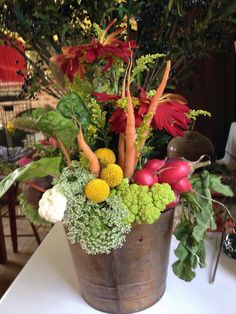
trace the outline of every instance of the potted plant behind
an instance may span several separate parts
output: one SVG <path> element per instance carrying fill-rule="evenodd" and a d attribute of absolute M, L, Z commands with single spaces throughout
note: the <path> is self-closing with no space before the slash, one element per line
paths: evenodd
<path fill-rule="evenodd" d="M 179 259 L 173 266 L 173 271 L 181 278 L 188 281 L 194 279 L 196 265 L 205 266 L 204 237 L 207 229 L 215 226 L 213 216 L 209 188 L 214 185 L 214 190 L 219 190 L 223 185 L 206 171 L 195 177 L 191 184 L 190 178 L 195 168 L 209 163 L 202 164 L 179 160 L 158 159 L 153 157 L 161 135 L 167 132 L 172 136 L 181 135 L 188 127 L 190 120 L 187 116 L 189 109 L 182 96 L 164 93 L 172 64 L 167 60 L 160 84 L 155 91 L 147 91 L 141 86 L 136 86 L 136 80 L 153 64 L 155 59 L 165 57 L 159 54 L 142 56 L 133 64 L 132 58 L 136 43 L 132 41 L 125 42 L 117 37 L 124 29 L 117 29 L 111 34 L 110 29 L 114 24 L 113 20 L 104 31 L 96 25 L 97 37 L 81 45 L 61 48 L 63 53 L 52 58 L 51 62 L 61 70 L 60 74 L 66 77 L 65 92 L 54 110 L 40 110 L 33 115 L 35 129 L 54 139 L 61 152 L 56 156 L 42 158 L 16 170 L 0 183 L 1 196 L 16 180 L 27 181 L 48 175 L 54 177 L 52 188 L 46 190 L 39 202 L 38 214 L 45 220 L 51 222 L 64 221 L 72 254 L 81 285 L 82 295 L 91 306 L 103 311 L 113 313 L 129 313 L 138 311 L 148 307 L 160 299 L 165 290 L 174 208 L 181 200 L 184 211 L 182 219 L 176 229 L 176 236 L 180 242 L 176 250 L 176 255 Z M 226 186 L 225 193 L 232 193 Z"/>

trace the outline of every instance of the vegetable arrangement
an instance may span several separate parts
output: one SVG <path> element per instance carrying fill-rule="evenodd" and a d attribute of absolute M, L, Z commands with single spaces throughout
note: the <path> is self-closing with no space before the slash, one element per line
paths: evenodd
<path fill-rule="evenodd" d="M 167 143 L 171 136 L 182 136 L 190 123 L 187 101 L 184 97 L 176 94 L 165 93 L 171 68 L 171 61 L 167 61 L 158 85 L 155 91 L 147 91 L 141 86 L 135 85 L 135 79 L 139 80 L 141 73 L 149 69 L 149 63 L 153 64 L 155 59 L 165 57 L 160 54 L 141 56 L 134 65 L 131 56 L 136 45 L 133 41 L 125 42 L 116 37 L 124 30 L 116 29 L 113 33 L 107 34 L 115 22 L 111 22 L 103 32 L 96 24 L 95 31 L 99 29 L 98 38 L 94 39 L 88 44 L 62 48 L 62 53 L 51 60 L 65 78 L 65 93 L 59 101 L 56 108 L 41 108 L 34 111 L 28 121 L 18 119 L 12 120 L 16 127 L 31 124 L 35 131 L 39 131 L 44 134 L 47 145 L 52 147 L 57 156 L 41 158 L 17 169 L 0 182 L 0 197 L 4 194 L 16 180 L 28 183 L 32 179 L 49 175 L 53 177 L 52 188 L 44 192 L 39 203 L 39 211 L 21 195 L 21 205 L 25 214 L 35 222 L 42 223 L 43 219 L 50 222 L 65 220 L 68 227 L 68 238 L 72 243 L 79 242 L 84 250 L 89 254 L 109 253 L 114 249 L 121 247 L 125 241 L 127 233 L 131 231 L 133 223 L 153 224 L 163 212 L 183 202 L 184 213 L 180 223 L 176 229 L 176 236 L 180 243 L 176 251 L 179 260 L 173 266 L 175 273 L 184 280 L 192 280 L 196 264 L 204 265 L 204 254 L 203 241 L 207 227 L 214 228 L 209 187 L 222 188 L 221 183 L 205 172 L 192 176 L 194 170 L 200 166 L 207 166 L 210 162 L 199 162 L 191 163 L 181 158 L 172 160 L 158 158 L 158 145 Z M 32 184 L 31 186 L 43 192 L 41 188 Z M 226 194 L 232 192 L 227 189 Z"/>

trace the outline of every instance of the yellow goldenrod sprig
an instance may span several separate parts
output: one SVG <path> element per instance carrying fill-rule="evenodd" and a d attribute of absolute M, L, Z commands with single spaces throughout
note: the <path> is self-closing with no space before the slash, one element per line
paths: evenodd
<path fill-rule="evenodd" d="M 195 110 L 191 109 L 188 115 L 188 116 L 192 121 L 196 121 L 197 117 L 201 115 L 206 116 L 207 116 L 211 117 L 211 113 L 205 110 Z"/>

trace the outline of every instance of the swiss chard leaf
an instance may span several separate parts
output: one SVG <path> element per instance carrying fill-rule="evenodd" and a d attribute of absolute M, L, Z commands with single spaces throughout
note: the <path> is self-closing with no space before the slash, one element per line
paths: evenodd
<path fill-rule="evenodd" d="M 43 177 L 49 175 L 56 177 L 60 175 L 60 167 L 61 157 L 54 157 L 50 158 L 43 158 L 39 160 L 26 165 L 26 166 L 18 168 L 6 177 L 0 182 L 0 199 L 16 181 L 24 181 L 29 180 L 34 178 Z"/>
<path fill-rule="evenodd" d="M 85 132 L 90 123 L 90 113 L 84 102 L 80 96 L 75 93 L 71 93 L 63 96 L 62 96 L 57 105 L 57 109 L 64 117 L 69 119 L 73 119 L 79 122 L 82 126 Z"/>
<path fill-rule="evenodd" d="M 75 139 L 78 133 L 78 128 L 74 125 L 72 121 L 62 116 L 60 112 L 55 111 L 51 111 L 42 115 L 39 119 L 37 123 L 38 128 L 44 133 L 53 137 L 57 140 L 58 136 L 63 143 L 66 148 L 69 148 Z"/>

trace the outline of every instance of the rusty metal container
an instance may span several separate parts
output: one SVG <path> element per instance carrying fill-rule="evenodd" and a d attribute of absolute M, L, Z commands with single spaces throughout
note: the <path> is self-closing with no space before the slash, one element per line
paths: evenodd
<path fill-rule="evenodd" d="M 122 248 L 114 250 L 109 254 L 88 255 L 78 244 L 69 245 L 70 247 L 76 271 L 79 279 L 82 295 L 86 302 L 94 308 L 103 312 L 125 314 L 139 311 L 149 307 L 158 301 L 165 292 L 168 263 L 173 221 L 174 213 L 174 208 L 163 213 L 160 218 L 153 225 L 143 224 L 134 224 L 131 232 L 127 235 L 127 239 Z"/>

